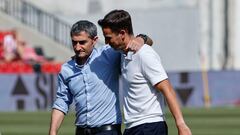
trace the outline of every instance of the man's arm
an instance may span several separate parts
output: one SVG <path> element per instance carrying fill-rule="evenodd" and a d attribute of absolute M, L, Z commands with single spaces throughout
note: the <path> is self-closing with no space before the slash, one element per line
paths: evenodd
<path fill-rule="evenodd" d="M 144 43 L 145 44 L 150 45 L 148 46 L 152 46 L 153 44 L 153 43 L 152 39 L 148 36 L 144 34 L 139 34 L 135 37 L 139 37 L 142 38 L 142 39 Z"/>
<path fill-rule="evenodd" d="M 153 42 L 151 38 L 144 34 L 140 34 L 135 37 L 137 38 L 135 38 L 128 43 L 130 44 L 128 44 L 126 49 L 127 49 L 131 51 L 136 52 L 145 44 L 146 44 L 150 46 L 154 45 L 153 44 Z"/>
<path fill-rule="evenodd" d="M 60 127 L 65 115 L 64 114 L 62 111 L 55 109 L 53 109 L 52 112 L 51 116 L 51 120 L 49 132 L 49 135 L 57 135 L 57 134 L 59 127 Z"/>
<path fill-rule="evenodd" d="M 181 113 L 180 107 L 177 101 L 176 95 L 169 81 L 166 79 L 156 84 L 155 87 L 158 90 L 162 92 L 165 97 L 168 104 L 168 106 L 175 120 L 176 125 L 178 130 L 178 135 L 191 135 L 191 132 L 189 128 L 186 124 L 183 118 L 182 111 Z"/>

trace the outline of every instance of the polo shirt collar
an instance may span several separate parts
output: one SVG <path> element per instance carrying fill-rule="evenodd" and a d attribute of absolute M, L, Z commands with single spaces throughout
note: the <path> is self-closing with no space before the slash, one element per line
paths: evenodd
<path fill-rule="evenodd" d="M 124 58 L 127 60 L 131 61 L 134 53 L 133 51 L 128 51 L 127 54 L 123 53 Z"/>

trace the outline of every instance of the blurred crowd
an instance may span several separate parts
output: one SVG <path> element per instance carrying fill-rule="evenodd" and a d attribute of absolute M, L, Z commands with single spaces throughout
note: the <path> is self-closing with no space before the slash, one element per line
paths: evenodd
<path fill-rule="evenodd" d="M 38 55 L 35 49 L 28 43 L 24 40 L 19 38 L 19 36 L 16 30 L 14 28 L 13 30 L 5 31 L 0 31 L 0 52 L 1 50 L 0 60 L 4 62 L 21 61 L 25 62 L 26 63 L 39 62 L 43 62 L 47 60 L 42 55 Z"/>
<path fill-rule="evenodd" d="M 26 41 L 24 39 L 20 38 L 20 36 L 17 30 L 16 29 L 12 29 L 10 30 L 5 31 L 7 30 L 1 31 L 0 29 L 0 73 L 19 72 L 31 72 L 35 71 L 39 72 L 44 70 L 44 66 L 45 68 L 47 64 L 48 65 L 47 72 L 58 72 L 60 69 L 61 64 L 59 63 L 56 64 L 53 60 L 46 57 L 44 55 L 43 49 L 40 47 L 34 47 Z"/>

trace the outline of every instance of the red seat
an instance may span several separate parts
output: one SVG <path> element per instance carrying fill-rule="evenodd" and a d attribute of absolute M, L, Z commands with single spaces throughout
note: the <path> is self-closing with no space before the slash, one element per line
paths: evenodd
<path fill-rule="evenodd" d="M 42 64 L 41 68 L 42 66 L 41 71 L 44 73 L 59 73 L 61 68 L 62 63 L 61 65 L 61 63 L 48 62 L 43 64 Z"/>
<path fill-rule="evenodd" d="M 26 64 L 22 62 L 18 62 L 20 61 L 16 62 L 5 62 L 0 64 L 0 73 L 33 73 L 33 70 L 32 65 Z"/>

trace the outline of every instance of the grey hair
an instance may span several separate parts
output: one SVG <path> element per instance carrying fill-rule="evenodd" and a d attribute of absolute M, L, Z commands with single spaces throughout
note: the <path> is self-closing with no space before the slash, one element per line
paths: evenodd
<path fill-rule="evenodd" d="M 70 34 L 72 38 L 73 35 L 77 35 L 81 33 L 80 32 L 84 31 L 89 34 L 90 38 L 92 39 L 97 36 L 97 29 L 96 25 L 89 21 L 85 20 L 81 20 L 79 21 L 74 24 L 73 25 L 71 29 L 71 30 Z"/>

